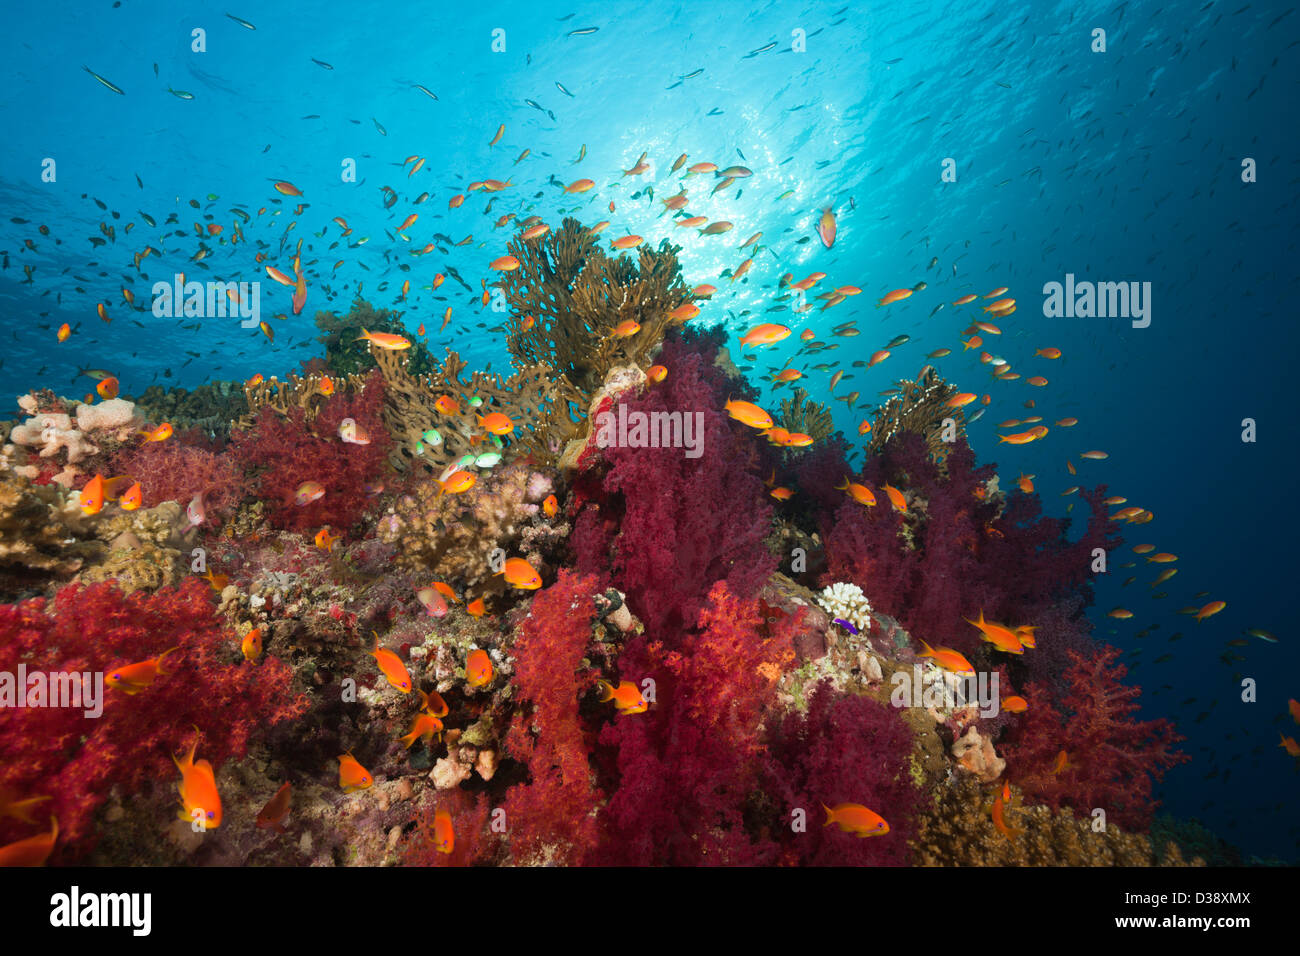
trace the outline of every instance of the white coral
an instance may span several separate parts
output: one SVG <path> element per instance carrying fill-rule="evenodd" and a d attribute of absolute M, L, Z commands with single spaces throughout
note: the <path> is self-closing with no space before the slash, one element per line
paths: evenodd
<path fill-rule="evenodd" d="M 866 632 L 871 626 L 871 608 L 868 600 L 860 587 L 853 583 L 837 582 L 822 591 L 817 600 L 820 605 L 831 617 L 846 620 L 861 632 Z"/>

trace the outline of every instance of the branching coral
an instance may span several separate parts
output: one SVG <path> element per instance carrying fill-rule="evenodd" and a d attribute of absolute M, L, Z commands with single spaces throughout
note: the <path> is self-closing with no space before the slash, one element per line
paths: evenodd
<path fill-rule="evenodd" d="M 359 393 L 365 386 L 367 379 L 361 375 L 338 376 L 315 371 L 304 375 L 290 374 L 288 381 L 282 382 L 273 376 L 256 384 L 246 384 L 242 387 L 248 411 L 234 422 L 237 427 L 246 429 L 252 427 L 263 410 L 269 408 L 286 417 L 298 410 L 307 422 L 313 421 L 332 395 L 345 391 Z"/>
<path fill-rule="evenodd" d="M 1169 768 L 1190 759 L 1175 748 L 1182 739 L 1168 720 L 1135 721 L 1141 688 L 1120 683 L 1127 669 L 1116 662 L 1121 651 L 1105 646 L 1090 657 L 1070 652 L 1071 665 L 1065 676 L 1069 688 L 1061 699 L 1062 716 L 1046 688 L 1032 683 L 1026 687 L 1026 698 L 1034 702 L 1004 746 L 1010 777 L 1035 799 L 1055 808 L 1067 805 L 1083 816 L 1101 807 L 1109 820 L 1127 828 L 1146 829 L 1159 802 L 1151 797 L 1154 786 Z M 1057 755 L 1063 750 L 1067 756 L 1066 767 L 1057 770 Z"/>
<path fill-rule="evenodd" d="M 956 387 L 944 381 L 931 366 L 927 366 L 915 380 L 900 380 L 897 384 L 902 394 L 891 397 L 875 414 L 867 453 L 869 457 L 879 453 L 886 444 L 900 434 L 910 433 L 919 435 L 925 440 L 929 453 L 934 460 L 942 464 L 953 445 L 943 440 L 943 421 L 949 417 L 956 425 L 955 437 L 964 436 L 964 415 L 961 408 L 950 408 L 945 403 L 958 392 Z"/>
<path fill-rule="evenodd" d="M 500 376 L 475 370 L 467 382 L 460 377 L 466 367 L 456 352 L 448 349 L 445 361 L 428 374 L 417 377 L 411 374 L 403 351 L 376 350 L 376 361 L 385 383 L 384 423 L 394 440 L 389 463 L 403 472 L 418 463 L 426 472 L 438 473 L 467 453 L 482 453 L 488 449 L 472 440 L 483 433 L 475 419 L 495 411 L 505 414 L 516 425 L 510 443 L 531 453 L 537 462 L 553 462 L 562 445 L 574 435 L 580 416 L 580 396 L 564 377 L 554 375 L 548 366 L 529 365 L 504 382 Z M 435 406 L 444 395 L 455 401 L 459 411 L 446 415 Z M 431 441 L 430 430 L 437 433 Z"/>
<path fill-rule="evenodd" d="M 808 391 L 800 387 L 796 387 L 790 398 L 782 400 L 779 418 L 780 425 L 791 432 L 807 434 L 817 443 L 830 436 L 834 429 L 832 414 L 827 406 L 808 399 Z"/>
<path fill-rule="evenodd" d="M 644 244 L 638 247 L 636 261 L 625 255 L 607 258 L 595 234 L 572 218 L 565 218 L 561 228 L 529 241 L 517 236 L 508 247 L 521 266 L 504 274 L 500 285 L 512 310 L 507 344 L 519 368 L 542 364 L 564 376 L 588 398 L 603 382 L 607 372 L 616 365 L 634 362 L 643 367 L 675 319 L 669 314 L 690 300 L 690 293 L 681 276 L 676 247 L 664 240 L 657 249 Z M 614 330 L 627 319 L 639 324 L 639 330 L 628 336 L 613 336 Z"/>
<path fill-rule="evenodd" d="M 202 384 L 192 389 L 176 387 L 166 389 L 158 385 L 150 385 L 136 399 L 137 412 L 150 422 L 170 422 L 178 434 L 186 429 L 198 429 L 207 435 L 223 438 L 228 434 L 230 423 L 246 413 L 247 407 L 243 383 L 230 381 L 215 381 Z"/>
<path fill-rule="evenodd" d="M 868 600 L 860 587 L 856 584 L 841 582 L 836 582 L 824 589 L 816 600 L 832 619 L 840 619 L 848 621 L 860 632 L 868 630 L 871 624 L 871 608 Z"/>
<path fill-rule="evenodd" d="M 109 583 L 63 587 L 50 605 L 42 599 L 0 606 L 0 672 L 15 674 L 21 663 L 29 671 L 111 675 L 113 667 L 144 661 L 172 648 L 163 665 L 166 672 L 139 693 L 130 696 L 105 686 L 102 717 L 92 719 L 79 707 L 0 707 L 0 787 L 25 796 L 48 795 L 40 810 L 57 816 L 60 828 L 59 855 L 68 861 L 93 843 L 94 813 L 116 785 L 129 794 L 146 785 L 177 779 L 171 755 L 198 738 L 198 755 L 219 768 L 226 759 L 243 755 L 255 730 L 302 713 L 307 702 L 289 695 L 290 671 L 273 658 L 257 664 L 228 665 L 233 638 L 215 620 L 207 584 L 192 578 L 178 589 L 125 595 Z M 0 845 L 23 834 L 13 820 L 0 821 Z"/>

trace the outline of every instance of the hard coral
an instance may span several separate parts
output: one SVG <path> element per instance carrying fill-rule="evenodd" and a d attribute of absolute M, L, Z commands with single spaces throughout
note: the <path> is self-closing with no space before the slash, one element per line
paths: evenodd
<path fill-rule="evenodd" d="M 43 588 L 49 582 L 70 577 L 86 564 L 102 557 L 106 549 L 101 542 L 94 540 L 94 529 L 100 518 L 84 515 L 73 496 L 57 485 L 37 485 L 11 472 L 0 472 L 0 595 L 11 597 L 28 590 Z"/>
<path fill-rule="evenodd" d="M 500 285 L 512 310 L 507 343 L 518 367 L 545 365 L 572 382 L 587 398 L 601 385 L 609 368 L 632 361 L 643 366 L 674 320 L 669 313 L 691 300 L 676 254 L 679 248 L 664 240 L 657 249 L 644 244 L 638 247 L 636 261 L 625 255 L 607 258 L 596 235 L 576 220 L 567 217 L 560 228 L 535 239 L 514 238 L 508 247 L 521 266 L 504 274 Z M 626 320 L 633 320 L 640 328 L 630 336 L 612 336 L 614 329 Z"/>
<path fill-rule="evenodd" d="M 498 547 L 511 556 L 522 556 L 541 565 L 562 543 L 568 524 L 544 517 L 539 506 L 552 487 L 542 474 L 520 462 L 486 472 L 479 471 L 477 483 L 465 493 L 446 495 L 432 479 L 416 483 L 410 492 L 398 498 L 377 524 L 378 538 L 396 547 L 398 564 L 413 572 L 454 583 L 458 587 L 481 588 L 496 574 L 489 557 Z"/>
<path fill-rule="evenodd" d="M 142 661 L 167 651 L 163 674 L 149 687 L 130 697 L 105 685 L 102 717 L 89 719 L 79 707 L 0 707 L 0 786 L 25 796 L 48 795 L 52 798 L 39 806 L 59 819 L 60 834 L 56 857 L 69 861 L 94 844 L 94 813 L 115 786 L 130 794 L 145 785 L 177 779 L 171 755 L 192 743 L 198 726 L 198 754 L 218 769 L 225 760 L 243 755 L 255 730 L 300 714 L 307 702 L 289 696 L 290 671 L 272 657 L 257 664 L 230 665 L 233 637 L 216 621 L 207 583 L 191 578 L 178 589 L 125 595 L 110 583 L 65 586 L 50 603 L 40 599 L 0 606 L 0 672 L 15 673 L 21 663 L 27 670 L 68 674 L 111 674 L 113 667 Z M 0 823 L 0 844 L 27 834 L 12 820 Z"/>
<path fill-rule="evenodd" d="M 252 477 L 254 492 L 266 502 L 268 519 L 277 527 L 293 530 L 315 529 L 325 525 L 345 533 L 357 523 L 371 499 L 366 487 L 380 480 L 391 441 L 379 417 L 384 388 L 378 373 L 372 373 L 359 393 L 337 393 L 328 399 L 310 423 L 301 407 L 292 409 L 286 417 L 271 408 L 262 409 L 252 430 L 232 430 L 231 447 L 236 460 Z M 349 417 L 369 435 L 369 444 L 343 443 L 338 434 L 340 422 Z M 318 500 L 299 506 L 294 503 L 295 492 L 307 482 L 319 482 L 325 493 Z"/>

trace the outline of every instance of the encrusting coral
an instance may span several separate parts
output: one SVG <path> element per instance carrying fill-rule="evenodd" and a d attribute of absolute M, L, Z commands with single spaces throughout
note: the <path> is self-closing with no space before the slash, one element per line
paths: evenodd
<path fill-rule="evenodd" d="M 459 495 L 443 494 L 432 479 L 417 483 L 413 490 L 397 499 L 377 524 L 378 538 L 396 547 L 398 565 L 463 587 L 483 587 L 500 567 L 494 568 L 489 557 L 499 548 L 509 556 L 523 556 L 537 567 L 567 535 L 568 524 L 542 516 L 540 502 L 553 491 L 550 479 L 525 464 L 515 463 L 480 475 L 474 487 Z"/>
<path fill-rule="evenodd" d="M 37 485 L 8 468 L 0 470 L 0 592 L 9 597 L 28 591 L 43 589 L 50 581 L 69 578 L 86 564 L 102 557 L 106 550 L 104 544 L 95 538 L 94 529 L 99 519 L 83 515 L 76 496 L 57 484 Z"/>

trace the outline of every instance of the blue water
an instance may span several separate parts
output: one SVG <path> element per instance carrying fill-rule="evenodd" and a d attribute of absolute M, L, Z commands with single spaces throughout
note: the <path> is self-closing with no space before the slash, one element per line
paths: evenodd
<path fill-rule="evenodd" d="M 688 281 L 720 287 L 702 316 L 739 334 L 756 321 L 784 321 L 842 346 L 797 364 L 840 361 L 850 374 L 836 394 L 859 389 L 867 402 L 942 346 L 955 352 L 934 364 L 963 390 L 992 394 L 991 408 L 969 431 L 978 456 L 998 463 L 1005 488 L 1030 471 L 1049 511 L 1064 512 L 1066 486 L 1099 482 L 1157 515 L 1127 536 L 1181 556 L 1165 600 L 1150 598 L 1153 570 L 1112 568 L 1099 587 L 1097 633 L 1126 649 L 1146 644 L 1135 678 L 1146 687 L 1145 713 L 1176 716 L 1194 761 L 1169 773 L 1160 795 L 1175 814 L 1198 817 L 1249 852 L 1295 859 L 1294 764 L 1277 746 L 1288 697 L 1300 697 L 1294 604 L 1296 430 L 1293 391 L 1297 137 L 1294 108 L 1300 12 L 1258 2 L 869 4 L 820 3 L 316 4 L 290 2 L 228 9 L 257 27 L 248 31 L 215 6 L 127 2 L 11 4 L 1 45 L 0 158 L 0 308 L 5 319 L 4 390 L 14 395 L 42 385 L 75 397 L 90 388 L 78 367 L 112 366 L 128 395 L 149 386 L 287 373 L 321 351 L 311 317 L 318 308 L 345 311 L 359 286 L 373 305 L 403 309 L 411 330 L 454 307 L 448 342 L 476 367 L 508 368 L 503 338 L 475 327 L 504 321 L 452 281 L 431 292 L 431 276 L 453 265 L 476 290 L 511 234 L 492 225 L 502 212 L 613 221 L 608 234 L 679 241 Z M 273 258 L 297 201 L 308 204 L 288 242 L 302 238 L 310 291 L 304 314 L 274 321 L 275 344 L 231 319 L 207 319 L 196 332 L 123 305 L 123 278 L 148 302 L 130 257 L 148 242 L 165 254 L 145 260 L 150 277 L 263 281 L 264 313 L 289 313 L 290 290 L 268 282 L 252 255 L 260 238 Z M 1151 282 L 1151 327 L 1116 319 L 1044 319 L 1041 288 L 1069 272 L 1081 279 Z M 677 190 L 669 165 L 684 151 L 692 162 L 747 165 L 755 175 L 710 199 L 711 177 L 687 179 L 692 212 L 737 223 L 731 234 L 709 238 L 671 227 L 658 200 Z M 977 307 L 934 306 L 1002 286 L 1020 303 L 984 347 L 1049 387 L 994 381 L 958 337 Z M 828 312 L 767 314 L 779 275 L 817 271 L 864 291 Z M 1023 415 L 1029 397 L 1047 421 L 1070 414 L 1081 424 L 1023 448 L 997 444 L 994 423 Z M 254 216 L 237 247 L 210 239 L 206 270 L 188 260 L 197 247 L 192 225 L 210 211 L 229 237 L 237 204 Z M 453 211 L 446 201 L 482 178 L 514 179 L 487 218 L 481 192 Z M 736 246 L 760 230 L 764 246 L 743 283 L 718 277 L 748 256 Z M 846 368 L 903 332 L 913 338 L 873 370 Z M 437 232 L 474 240 L 443 255 L 409 256 Z M 826 251 L 812 231 L 821 208 L 836 210 L 839 239 Z M 1173 612 L 1217 597 L 1229 607 L 1202 625 Z M 1251 626 L 1278 634 L 1279 645 L 1223 646 Z M 795 353 L 794 338 L 759 355 L 755 377 Z M 592 177 L 598 188 L 575 200 L 547 182 Z M 929 288 L 879 311 L 875 299 L 924 279 Z M 852 436 L 865 413 L 833 401 L 839 427 Z M 421 214 L 407 245 L 391 233 L 410 210 Z M 1235 673 L 1258 680 L 1258 703 L 1243 703 Z M 621 177 L 644 150 L 656 168 L 642 177 Z M 158 241 L 170 212 L 191 235 Z M 861 336 L 835 340 L 830 327 L 857 318 Z M 333 216 L 344 216 L 354 233 L 335 250 Z M 93 248 L 101 221 L 115 225 L 117 242 Z M 811 371 L 803 384 L 824 399 L 826 374 Z M 1258 183 L 1242 184 L 1242 158 L 1257 161 Z M 1108 52 L 1090 52 L 1092 29 L 1106 29 Z M 414 153 L 428 161 L 410 180 L 401 162 Z M 1258 442 L 1241 442 L 1242 419 L 1257 420 Z M 300 201 L 276 194 L 277 179 L 302 188 Z M 1056 363 L 1030 357 L 1048 344 L 1065 353 Z M 83 64 L 126 91 L 120 96 L 94 81 Z M 57 162 L 57 182 L 41 182 L 44 158 Z M 957 182 L 941 182 L 943 159 L 956 161 Z M 343 160 L 356 160 L 357 183 L 341 181 Z M 1136 613 L 1127 623 L 1104 616 L 1118 604 Z M 206 52 L 192 52 L 192 29 L 206 30 Z M 76 334 L 58 346 L 53 331 L 66 320 Z M 807 52 L 789 51 L 794 29 L 806 35 Z M 401 195 L 391 211 L 382 206 L 384 184 Z M 1247 658 L 1229 667 L 1216 658 L 1227 649 Z M 1110 453 L 1105 462 L 1078 459 L 1093 447 Z M 505 30 L 505 53 L 491 50 L 496 28 Z M 652 183 L 656 199 L 630 197 Z"/>

